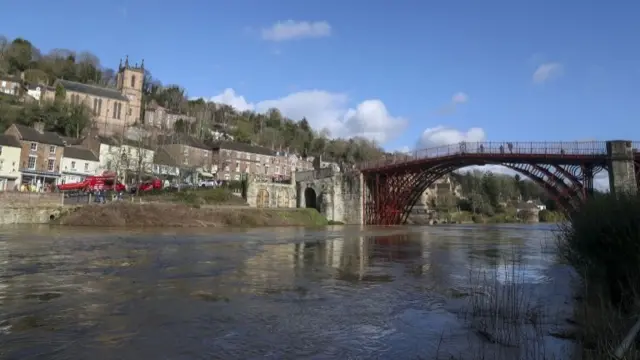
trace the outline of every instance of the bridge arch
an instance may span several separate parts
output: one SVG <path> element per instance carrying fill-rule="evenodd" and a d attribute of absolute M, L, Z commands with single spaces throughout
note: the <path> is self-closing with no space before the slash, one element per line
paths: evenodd
<path fill-rule="evenodd" d="M 307 208 L 313 208 L 319 211 L 320 211 L 318 197 L 318 195 L 314 188 L 311 187 L 307 187 L 304 192 L 305 206 Z"/>
<path fill-rule="evenodd" d="M 398 169 L 394 171 L 365 171 L 365 180 L 369 194 L 365 196 L 365 224 L 390 225 L 404 224 L 411 210 L 423 192 L 438 179 L 445 175 L 466 167 L 477 165 L 499 165 L 504 166 L 518 173 L 539 185 L 564 212 L 569 214 L 578 208 L 587 196 L 593 192 L 593 176 L 605 167 L 601 164 L 581 164 L 577 163 L 568 165 L 548 164 L 538 164 L 530 162 L 506 162 L 476 159 L 469 161 L 462 161 L 458 158 L 440 162 L 427 167 Z"/>

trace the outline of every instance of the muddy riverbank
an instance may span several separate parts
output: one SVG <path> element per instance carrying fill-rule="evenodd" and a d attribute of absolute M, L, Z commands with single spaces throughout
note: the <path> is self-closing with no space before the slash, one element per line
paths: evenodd
<path fill-rule="evenodd" d="M 253 227 L 276 226 L 320 226 L 327 225 L 327 220 L 314 209 L 264 209 L 235 206 L 202 206 L 196 207 L 186 204 L 164 203 L 144 203 L 115 202 L 107 204 L 95 204 L 79 207 L 63 214 L 51 222 L 55 224 L 73 226 L 112 227 Z"/>

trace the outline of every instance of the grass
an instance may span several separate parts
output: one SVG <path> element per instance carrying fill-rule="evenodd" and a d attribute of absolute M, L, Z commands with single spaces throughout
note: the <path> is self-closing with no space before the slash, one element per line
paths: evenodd
<path fill-rule="evenodd" d="M 592 199 L 581 208 L 579 212 L 575 213 L 563 227 L 559 242 L 559 254 L 562 260 L 572 265 L 582 277 L 575 296 L 580 300 L 576 309 L 576 321 L 580 326 L 581 331 L 579 341 L 584 359 L 609 359 L 615 348 L 619 346 L 640 313 L 640 234 L 640 196 L 633 194 L 601 194 Z M 640 359 L 640 355 L 635 341 L 622 359 Z"/>
<path fill-rule="evenodd" d="M 550 360 L 556 357 L 545 349 L 544 338 L 549 332 L 549 309 L 543 309 L 527 290 L 525 275 L 526 269 L 515 261 L 516 255 L 510 263 L 505 263 L 502 273 L 505 277 L 498 282 L 498 269 L 488 271 L 471 270 L 469 274 L 469 284 L 466 291 L 453 293 L 453 298 L 464 300 L 464 304 L 458 315 L 470 328 L 472 333 L 466 346 L 455 346 L 464 349 L 460 354 L 444 354 L 438 347 L 438 359 L 463 360 L 480 360 L 484 359 L 501 360 Z M 442 343 L 445 339 L 447 334 L 442 334 Z"/>
<path fill-rule="evenodd" d="M 193 189 L 178 191 L 168 191 L 164 190 L 158 191 L 153 191 L 142 194 L 141 198 L 148 202 L 168 202 L 186 204 L 196 207 L 204 205 L 246 205 L 246 201 L 239 196 L 234 194 L 230 189 L 224 188 L 206 188 L 202 189 Z"/>

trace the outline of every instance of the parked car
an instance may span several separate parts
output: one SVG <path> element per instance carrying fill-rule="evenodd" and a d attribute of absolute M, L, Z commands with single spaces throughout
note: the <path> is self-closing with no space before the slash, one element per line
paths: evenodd
<path fill-rule="evenodd" d="M 203 180 L 199 182 L 199 187 L 215 187 L 217 186 L 217 182 L 214 180 Z"/>

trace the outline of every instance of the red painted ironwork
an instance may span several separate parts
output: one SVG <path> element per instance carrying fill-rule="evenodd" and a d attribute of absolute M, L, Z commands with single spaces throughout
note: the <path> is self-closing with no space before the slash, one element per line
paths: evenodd
<path fill-rule="evenodd" d="M 521 143 L 499 142 L 464 143 L 416 151 L 406 155 L 393 155 L 381 160 L 359 164 L 358 169 L 364 174 L 366 187 L 363 202 L 365 224 L 392 225 L 404 223 L 412 208 L 426 188 L 444 175 L 465 167 L 476 165 L 502 165 L 523 175 L 541 186 L 562 209 L 569 213 L 578 208 L 593 191 L 593 178 L 595 174 L 607 168 L 606 142 L 590 141 L 588 142 L 557 142 L 547 143 L 535 142 Z M 638 154 L 638 167 L 640 170 L 640 154 Z"/>

